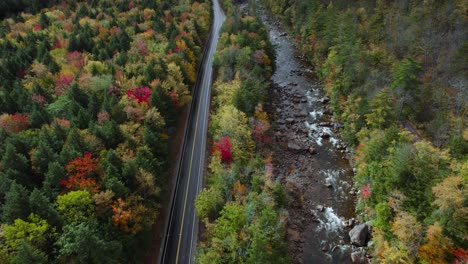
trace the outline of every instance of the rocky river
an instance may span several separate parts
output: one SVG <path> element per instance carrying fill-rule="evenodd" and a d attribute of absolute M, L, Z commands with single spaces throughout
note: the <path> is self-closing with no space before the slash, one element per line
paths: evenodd
<path fill-rule="evenodd" d="M 327 98 L 323 94 L 322 87 L 315 76 L 313 69 L 294 48 L 294 40 L 281 29 L 281 24 L 260 10 L 259 12 L 263 21 L 269 29 L 271 41 L 276 47 L 277 56 L 276 61 L 277 69 L 271 80 L 271 88 L 270 99 L 265 106 L 272 120 L 274 153 L 274 173 L 285 187 L 288 197 L 288 212 L 287 239 L 289 253 L 295 263 L 351 263 L 350 257 L 352 249 L 349 240 L 348 232 L 356 223 L 354 210 L 357 191 L 353 189 L 352 177 L 353 171 L 346 157 L 351 155 L 337 133 L 340 124 L 333 121 Z"/>

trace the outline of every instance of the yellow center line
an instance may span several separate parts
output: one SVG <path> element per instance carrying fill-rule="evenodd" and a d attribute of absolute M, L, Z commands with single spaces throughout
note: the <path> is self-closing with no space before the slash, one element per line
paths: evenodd
<path fill-rule="evenodd" d="M 182 217 L 181 225 L 178 240 L 178 245 L 176 255 L 176 263 L 178 263 L 180 249 L 181 243 L 181 238 L 183 230 L 185 214 L 187 202 L 190 183 L 192 165 L 193 161 L 193 157 L 196 140 L 197 137 L 196 137 L 198 129 L 197 130 L 198 126 L 199 116 L 201 106 L 199 105 L 198 107 L 197 114 L 195 130 L 194 140 L 193 140 L 191 156 L 188 176 L 184 203 Z"/>

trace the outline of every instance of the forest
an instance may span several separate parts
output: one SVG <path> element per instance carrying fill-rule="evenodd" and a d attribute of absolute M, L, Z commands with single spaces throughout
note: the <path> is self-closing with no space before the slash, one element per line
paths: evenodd
<path fill-rule="evenodd" d="M 363 221 L 370 221 L 373 229 L 373 235 L 370 248 L 374 263 L 466 263 L 468 256 L 467 243 L 468 203 L 467 182 L 468 178 L 467 81 L 466 55 L 467 47 L 467 2 L 462 0 L 428 1 L 342 1 L 319 0 L 315 1 L 263 0 L 263 4 L 277 19 L 281 20 L 294 39 L 299 50 L 314 67 L 314 71 L 323 84 L 325 93 L 330 97 L 335 119 L 342 124 L 341 133 L 349 145 L 354 147 L 357 172 L 354 179 L 356 187 L 360 189 L 356 211 Z"/>
<path fill-rule="evenodd" d="M 209 129 L 209 133 L 212 140 L 212 149 L 206 186 L 198 196 L 195 205 L 197 213 L 204 226 L 205 231 L 201 233 L 196 263 L 289 263 L 285 241 L 285 226 L 287 218 L 284 209 L 286 202 L 285 194 L 281 185 L 272 178 L 272 156 L 264 149 L 269 142 L 268 131 L 270 124 L 267 115 L 261 104 L 266 100 L 269 80 L 274 69 L 274 50 L 269 40 L 268 31 L 257 17 L 246 14 L 230 1 L 226 0 L 221 3 L 227 15 L 220 37 L 214 61 L 215 80 L 213 90 L 212 112 Z"/>
<path fill-rule="evenodd" d="M 77 1 L 73 0 L 53 1 L 8 1 L 0 2 L 0 155 L 0 263 L 142 263 L 152 238 L 151 227 L 157 218 L 162 202 L 170 194 L 168 148 L 181 109 L 191 101 L 190 91 L 195 82 L 197 69 L 211 24 L 211 1 L 128 0 Z"/>

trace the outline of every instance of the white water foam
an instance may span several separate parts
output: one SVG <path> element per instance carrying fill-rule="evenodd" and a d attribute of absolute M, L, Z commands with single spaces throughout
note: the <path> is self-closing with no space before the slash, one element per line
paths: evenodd
<path fill-rule="evenodd" d="M 311 117 L 313 121 L 315 121 L 321 117 L 322 117 L 323 113 L 322 111 L 318 111 L 314 110 L 315 111 L 309 112 L 309 116 Z"/>
<path fill-rule="evenodd" d="M 345 181 L 341 180 L 341 176 L 347 172 L 344 170 L 337 170 L 327 169 L 329 170 L 324 170 L 320 171 L 320 174 L 324 176 L 324 181 L 326 184 L 330 184 L 333 188 L 334 191 L 340 196 L 345 194 L 345 190 L 343 189 L 347 189 L 351 186 Z"/>
<path fill-rule="evenodd" d="M 320 217 L 319 221 L 319 225 L 317 226 L 317 230 L 320 230 L 325 229 L 327 232 L 327 236 L 331 235 L 335 235 L 343 230 L 344 226 L 342 221 L 341 220 L 335 213 L 333 209 L 329 207 L 325 207 L 323 214 L 322 213 L 323 217 Z"/>

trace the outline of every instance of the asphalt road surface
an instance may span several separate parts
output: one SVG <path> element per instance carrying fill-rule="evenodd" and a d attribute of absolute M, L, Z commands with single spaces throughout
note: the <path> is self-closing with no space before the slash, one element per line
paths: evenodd
<path fill-rule="evenodd" d="M 212 30 L 197 79 L 197 84 L 193 93 L 193 98 L 186 130 L 187 129 L 179 165 L 178 177 L 175 189 L 172 206 L 161 259 L 161 263 L 194 263 L 194 257 L 196 250 L 198 223 L 194 206 L 195 199 L 201 188 L 204 172 L 207 129 L 209 115 L 210 97 L 210 93 L 212 78 L 212 67 L 214 55 L 218 41 L 220 29 L 225 18 L 217 0 L 213 0 L 213 8 L 214 16 Z"/>

